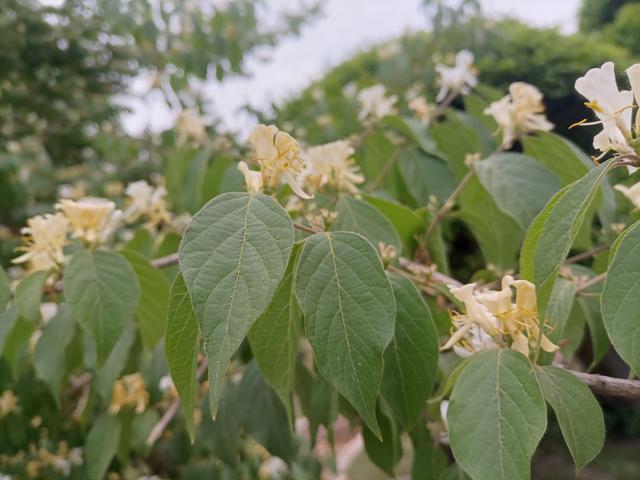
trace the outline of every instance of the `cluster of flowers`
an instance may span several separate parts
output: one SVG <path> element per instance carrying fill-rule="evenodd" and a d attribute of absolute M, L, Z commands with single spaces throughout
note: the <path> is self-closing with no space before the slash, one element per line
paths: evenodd
<path fill-rule="evenodd" d="M 511 275 L 505 275 L 502 280 L 501 290 L 476 291 L 476 285 L 472 283 L 459 287 L 450 285 L 449 289 L 455 298 L 464 304 L 465 313 L 452 313 L 452 322 L 454 329 L 450 338 L 442 348 L 444 350 L 453 348 L 454 352 L 462 357 L 466 357 L 478 351 L 493 348 L 510 348 L 528 356 L 532 350 L 538 347 L 547 352 L 553 352 L 559 348 L 543 333 L 537 314 L 537 299 L 535 287 L 531 282 L 524 280 L 515 280 Z M 513 300 L 515 288 L 515 303 Z"/>
<path fill-rule="evenodd" d="M 171 222 L 172 217 L 167 209 L 165 201 L 166 190 L 162 187 L 153 187 L 145 181 L 137 181 L 128 184 L 125 191 L 128 201 L 124 211 L 116 208 L 116 204 L 109 199 L 88 197 L 79 200 L 61 199 L 55 206 L 57 213 L 38 215 L 27 220 L 27 225 L 21 231 L 25 245 L 18 248 L 24 253 L 12 261 L 17 264 L 27 263 L 30 271 L 55 269 L 64 262 L 63 248 L 68 242 L 70 236 L 86 244 L 95 245 L 108 241 L 119 228 L 126 224 L 132 224 L 144 218 L 146 226 L 152 229 Z"/>

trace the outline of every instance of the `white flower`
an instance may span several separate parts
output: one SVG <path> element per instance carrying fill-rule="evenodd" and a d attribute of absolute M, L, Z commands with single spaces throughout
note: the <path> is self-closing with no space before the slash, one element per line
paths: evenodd
<path fill-rule="evenodd" d="M 394 106 L 397 100 L 397 96 L 386 96 L 386 91 L 384 85 L 377 84 L 362 90 L 358 93 L 358 100 L 362 105 L 362 109 L 359 115 L 359 119 L 363 120 L 369 117 L 378 120 L 394 112 Z"/>
<path fill-rule="evenodd" d="M 276 126 L 259 124 L 250 135 L 249 140 L 253 147 L 255 161 L 260 165 L 264 181 L 270 188 L 277 187 L 282 179 L 289 185 L 295 194 L 304 199 L 313 198 L 303 191 L 301 185 L 305 164 L 300 155 L 300 149 L 297 142 L 288 134 L 279 130 Z"/>
<path fill-rule="evenodd" d="M 67 241 L 67 235 L 70 224 L 69 220 L 62 213 L 52 214 L 38 215 L 27 220 L 27 226 L 21 230 L 26 246 L 18 248 L 26 253 L 12 260 L 13 263 L 18 263 L 29 262 L 30 270 L 48 270 L 55 267 L 63 262 L 64 258 L 63 253 L 63 248 Z"/>
<path fill-rule="evenodd" d="M 437 103 L 443 101 L 450 93 L 455 94 L 459 93 L 464 94 L 468 94 L 473 87 L 477 85 L 478 82 L 475 70 L 473 66 L 474 56 L 469 50 L 461 50 L 456 54 L 454 67 L 450 67 L 443 64 L 436 64 L 435 69 L 439 76 L 440 90 L 436 98 Z"/>
<path fill-rule="evenodd" d="M 601 151 L 603 155 L 612 150 L 620 154 L 632 154 L 636 152 L 630 144 L 632 137 L 631 133 L 633 94 L 630 90 L 619 91 L 615 76 L 614 63 L 606 62 L 599 68 L 590 69 L 584 76 L 576 80 L 575 87 L 578 92 L 590 101 L 585 104 L 594 111 L 600 121 L 594 122 L 578 122 L 578 125 L 587 125 L 602 124 L 603 130 L 594 137 L 593 144 L 594 148 Z M 638 70 L 635 65 L 628 69 L 627 73 L 631 72 L 629 77 L 638 89 Z"/>
<path fill-rule="evenodd" d="M 206 120 L 193 109 L 185 109 L 177 117 L 174 127 L 180 136 L 180 141 L 184 142 L 187 138 L 191 138 L 197 141 L 202 141 L 206 135 Z"/>
<path fill-rule="evenodd" d="M 238 163 L 238 170 L 242 173 L 244 177 L 247 190 L 250 193 L 261 193 L 263 188 L 263 180 L 262 173 L 259 171 L 250 170 L 248 166 L 243 160 Z"/>
<path fill-rule="evenodd" d="M 158 387 L 161 392 L 164 392 L 169 391 L 175 388 L 174 383 L 172 379 L 169 375 L 164 375 L 166 376 L 161 377 Z"/>
<path fill-rule="evenodd" d="M 95 198 L 89 197 L 78 201 L 67 199 L 62 199 L 55 207 L 62 211 L 71 224 L 75 237 L 82 240 L 92 243 L 99 241 L 102 237 L 102 233 L 109 224 L 111 215 L 114 213 L 115 207 L 114 202 L 101 198 Z"/>
<path fill-rule="evenodd" d="M 640 209 L 640 181 L 630 187 L 620 184 L 615 185 L 614 188 L 619 191 L 628 199 L 632 202 L 636 209 Z"/>
<path fill-rule="evenodd" d="M 502 148 L 509 148 L 516 139 L 529 132 L 536 131 L 549 131 L 553 129 L 553 124 L 549 122 L 544 114 L 544 105 L 542 101 L 543 95 L 537 88 L 524 82 L 513 82 L 509 88 L 509 94 L 497 101 L 493 102 L 485 109 L 484 113 L 493 116 L 502 131 Z"/>
<path fill-rule="evenodd" d="M 410 108 L 422 122 L 427 123 L 430 121 L 436 109 L 433 105 L 429 104 L 423 96 L 417 96 L 413 98 L 408 102 L 409 109 Z"/>
<path fill-rule="evenodd" d="M 152 228 L 163 223 L 168 224 L 171 220 L 171 216 L 167 210 L 164 198 L 167 192 L 163 186 L 153 187 L 149 185 L 146 181 L 140 180 L 128 184 L 125 190 L 129 202 L 128 206 L 123 215 L 124 219 L 129 223 L 134 222 L 144 215 L 147 219 L 146 225 Z"/>
<path fill-rule="evenodd" d="M 347 192 L 354 194 L 358 192 L 357 184 L 363 183 L 365 179 L 351 157 L 355 151 L 350 143 L 344 140 L 334 142 L 312 147 L 307 150 L 306 155 L 308 162 L 305 180 L 311 191 L 316 192 L 328 185 L 334 187 L 340 191 Z"/>

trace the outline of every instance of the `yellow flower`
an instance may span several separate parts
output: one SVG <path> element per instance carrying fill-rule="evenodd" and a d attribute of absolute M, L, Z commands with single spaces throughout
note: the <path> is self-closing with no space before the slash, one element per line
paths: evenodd
<path fill-rule="evenodd" d="M 305 164 L 300 155 L 300 149 L 298 143 L 288 134 L 279 130 L 276 126 L 259 124 L 248 138 L 253 147 L 254 158 L 260 166 L 264 181 L 268 187 L 273 188 L 277 187 L 282 179 L 289 185 L 295 194 L 304 199 L 313 198 L 302 190 L 301 182 L 305 167 Z"/>
<path fill-rule="evenodd" d="M 541 348 L 545 351 L 552 352 L 558 349 L 540 330 L 537 314 L 537 300 L 535 286 L 526 280 L 515 280 L 508 275 L 503 277 L 501 290 L 493 291 L 474 292 L 475 284 L 470 284 L 459 287 L 449 287 L 454 296 L 465 304 L 466 315 L 457 314 L 453 316 L 452 320 L 456 330 L 442 349 L 453 348 L 460 356 L 465 356 L 476 351 L 488 348 L 509 347 L 528 356 L 531 348 L 537 346 L 539 339 Z M 515 303 L 513 303 L 513 291 L 511 287 L 515 287 Z"/>
<path fill-rule="evenodd" d="M 63 199 L 56 205 L 56 208 L 62 211 L 71 224 L 75 238 L 92 243 L 101 240 L 103 234 L 109 225 L 110 220 L 115 210 L 115 204 L 111 201 L 105 199 L 88 197 L 78 201 Z"/>
<path fill-rule="evenodd" d="M 261 193 L 263 188 L 263 178 L 262 173 L 258 171 L 250 170 L 246 162 L 242 161 L 238 163 L 238 170 L 243 174 L 248 192 L 253 193 Z"/>
<path fill-rule="evenodd" d="M 144 380 L 140 373 L 134 373 L 123 377 L 115 382 L 113 387 L 111 403 L 108 412 L 115 416 L 124 407 L 134 407 L 137 414 L 144 412 L 149 401 L 149 395 L 145 388 Z"/>
<path fill-rule="evenodd" d="M 67 233 L 69 229 L 69 222 L 64 215 L 58 213 L 56 214 L 48 214 L 36 216 L 27 220 L 27 226 L 20 231 L 24 236 L 25 246 L 18 248 L 26 253 L 14 259 L 12 263 L 18 263 L 29 262 L 30 270 L 34 271 L 39 270 L 49 270 L 62 263 L 64 259 L 63 252 L 63 248 L 67 241 Z"/>
<path fill-rule="evenodd" d="M 543 95 L 537 88 L 524 82 L 513 82 L 509 88 L 509 94 L 497 101 L 493 102 L 485 109 L 484 113 L 493 116 L 502 131 L 502 148 L 510 148 L 514 141 L 523 135 L 533 131 L 549 131 L 553 129 L 553 124 L 549 122 L 544 114 L 545 107 L 542 101 Z"/>
<path fill-rule="evenodd" d="M 18 399 L 11 390 L 5 390 L 0 397 L 0 418 L 10 414 L 15 410 L 17 405 Z"/>
<path fill-rule="evenodd" d="M 425 98 L 421 96 L 417 96 L 409 100 L 408 104 L 409 108 L 413 111 L 420 121 L 427 123 L 430 121 L 436 109 L 433 105 L 429 104 Z"/>
<path fill-rule="evenodd" d="M 206 120 L 193 109 L 184 109 L 178 116 L 174 127 L 179 134 L 179 142 L 183 143 L 185 141 L 189 138 L 191 138 L 198 142 L 202 141 L 206 135 Z"/>
<path fill-rule="evenodd" d="M 309 148 L 306 153 L 308 164 L 306 183 L 312 192 L 316 192 L 327 186 L 333 187 L 340 191 L 354 194 L 358 193 L 357 184 L 363 183 L 365 179 L 351 157 L 354 152 L 353 148 L 345 139 Z"/>

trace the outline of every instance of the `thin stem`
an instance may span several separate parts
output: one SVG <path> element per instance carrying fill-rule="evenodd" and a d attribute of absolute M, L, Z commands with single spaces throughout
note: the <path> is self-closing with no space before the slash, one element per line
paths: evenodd
<path fill-rule="evenodd" d="M 567 258 L 564 263 L 567 264 L 572 264 L 592 257 L 602 252 L 607 250 L 610 246 L 609 244 L 604 244 L 596 247 L 590 250 Z"/>
<path fill-rule="evenodd" d="M 389 160 L 383 167 L 373 181 L 367 188 L 367 192 L 371 192 L 378 188 L 387 175 L 391 170 L 391 169 L 396 163 L 399 156 L 399 149 L 394 152 L 394 153 Z"/>
<path fill-rule="evenodd" d="M 296 229 L 312 234 L 318 233 L 321 231 L 319 230 L 302 224 L 296 223 L 294 221 L 293 225 Z"/>
<path fill-rule="evenodd" d="M 428 227 L 424 236 L 425 240 L 428 239 L 435 229 L 437 225 L 448 213 L 454 206 L 456 200 L 475 173 L 474 169 L 470 167 L 466 174 L 450 195 L 449 197 L 438 211 Z"/>
<path fill-rule="evenodd" d="M 576 288 L 576 295 L 583 291 L 589 289 L 589 288 L 602 282 L 606 279 L 608 273 L 604 272 L 604 273 L 599 274 L 580 284 Z"/>

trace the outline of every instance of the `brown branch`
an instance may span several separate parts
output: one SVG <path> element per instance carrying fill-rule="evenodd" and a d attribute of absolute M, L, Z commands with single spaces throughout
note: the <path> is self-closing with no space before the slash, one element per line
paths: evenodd
<path fill-rule="evenodd" d="M 575 263 L 592 257 L 610 248 L 610 244 L 604 244 L 593 248 L 593 249 L 581 253 L 567 258 L 564 263 L 566 265 Z"/>
<path fill-rule="evenodd" d="M 593 286 L 598 284 L 602 282 L 606 279 L 607 274 L 608 273 L 604 272 L 589 279 L 583 282 L 576 287 L 576 295 L 588 289 Z"/>
<path fill-rule="evenodd" d="M 156 268 L 161 268 L 169 266 L 178 263 L 178 254 L 174 253 L 166 256 L 157 258 L 152 260 L 151 261 L 152 266 Z"/>
<path fill-rule="evenodd" d="M 640 399 L 640 380 L 623 379 L 605 376 L 597 374 L 592 374 L 566 369 L 580 380 L 594 392 L 599 395 L 606 396 L 620 397 L 630 399 Z"/>
<path fill-rule="evenodd" d="M 145 443 L 149 446 L 151 446 L 157 441 L 173 419 L 179 410 L 181 403 L 180 397 L 176 397 L 172 402 L 161 418 L 149 434 Z M 199 365 L 196 375 L 196 379 L 200 380 L 207 368 L 207 362 L 205 358 Z"/>

